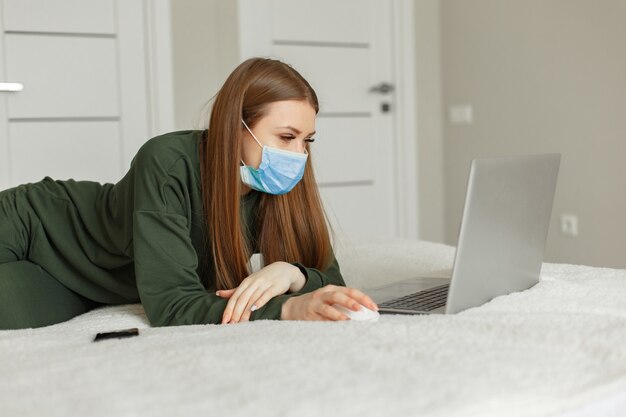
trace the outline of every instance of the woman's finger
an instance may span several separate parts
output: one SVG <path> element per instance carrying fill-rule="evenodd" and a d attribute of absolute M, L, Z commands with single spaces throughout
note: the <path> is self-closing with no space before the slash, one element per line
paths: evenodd
<path fill-rule="evenodd" d="M 230 298 L 235 292 L 237 288 L 232 288 L 234 289 L 220 290 L 216 291 L 216 295 L 223 298 Z"/>
<path fill-rule="evenodd" d="M 247 283 L 245 279 L 240 285 L 240 286 L 236 288 L 234 293 L 231 296 L 224 311 L 222 322 L 222 324 L 230 322 L 232 319 L 234 310 L 237 304 L 240 295 L 244 292 L 248 285 L 248 281 Z"/>
<path fill-rule="evenodd" d="M 237 301 L 234 306 L 231 318 L 231 322 L 238 323 L 241 319 L 244 312 L 249 303 L 251 297 L 258 288 L 258 284 L 250 284 L 246 289 L 241 292 Z"/>
<path fill-rule="evenodd" d="M 337 289 L 341 288 L 339 291 L 353 299 L 360 304 L 374 311 L 378 311 L 378 307 L 376 303 L 367 295 L 361 291 L 355 288 L 345 287 L 337 287 Z"/>
<path fill-rule="evenodd" d="M 324 298 L 324 302 L 330 305 L 334 304 L 338 304 L 343 306 L 351 310 L 355 311 L 359 311 L 361 304 L 353 298 L 349 297 L 347 294 L 337 291 L 337 292 L 328 293 Z"/>
<path fill-rule="evenodd" d="M 250 311 L 253 311 L 258 309 L 262 307 L 269 302 L 269 300 L 278 295 L 282 294 L 283 293 L 275 292 L 271 291 L 271 287 L 269 287 L 262 292 L 250 306 Z M 251 300 L 254 298 L 253 296 Z M 251 309 L 254 308 L 254 310 Z"/>
<path fill-rule="evenodd" d="M 232 310 L 234 306 L 234 301 L 235 301 L 233 297 L 231 297 L 228 301 L 223 313 L 222 321 L 222 325 L 229 322 L 232 316 Z"/>
<path fill-rule="evenodd" d="M 254 293 L 250 297 L 248 303 L 244 309 L 241 319 L 241 321 L 249 321 L 252 312 L 263 306 L 267 301 L 263 300 L 268 300 L 277 294 L 273 293 L 271 285 L 266 287 L 258 287 Z"/>
<path fill-rule="evenodd" d="M 338 321 L 348 320 L 349 318 L 348 316 L 340 312 L 336 309 L 330 305 L 326 304 L 323 304 L 318 308 L 317 313 L 324 318 L 329 320 Z"/>

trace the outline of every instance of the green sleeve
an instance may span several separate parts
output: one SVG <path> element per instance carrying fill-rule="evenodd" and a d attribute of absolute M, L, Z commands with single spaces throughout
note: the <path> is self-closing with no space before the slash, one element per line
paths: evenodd
<path fill-rule="evenodd" d="M 340 272 L 338 263 L 335 257 L 333 256 L 330 266 L 323 271 L 313 268 L 306 267 L 299 263 L 294 263 L 294 265 L 298 267 L 305 276 L 306 281 L 304 287 L 296 294 L 303 294 L 311 292 L 327 285 L 347 286 L 346 285 Z"/>
<path fill-rule="evenodd" d="M 133 251 L 137 289 L 147 317 L 153 326 L 183 325 L 220 323 L 228 300 L 217 296 L 213 291 L 207 291 L 198 276 L 198 255 L 192 243 L 190 229 L 189 184 L 180 170 L 174 169 L 177 163 L 169 161 L 161 154 L 158 146 L 149 143 L 140 150 L 133 162 L 134 188 L 133 234 Z M 283 303 L 290 296 L 284 295 L 275 298 L 251 315 L 253 319 L 279 319 Z"/>
<path fill-rule="evenodd" d="M 134 211 L 134 238 L 135 272 L 138 291 L 148 319 L 153 326 L 158 326 L 213 323 L 219 323 L 227 301 L 205 290 L 197 274 L 198 258 L 190 240 L 187 220 L 184 216 L 156 211 Z"/>
<path fill-rule="evenodd" d="M 137 211 L 134 216 L 135 232 L 135 261 L 138 290 L 147 316 L 153 326 L 183 325 L 221 323 L 223 313 L 228 300 L 217 296 L 214 292 L 207 292 L 201 283 L 196 271 L 198 258 L 190 240 L 186 218 L 179 215 L 145 211 Z M 292 295 L 282 295 L 273 298 L 264 306 L 251 314 L 250 320 L 269 319 L 280 319 L 283 303 Z"/>

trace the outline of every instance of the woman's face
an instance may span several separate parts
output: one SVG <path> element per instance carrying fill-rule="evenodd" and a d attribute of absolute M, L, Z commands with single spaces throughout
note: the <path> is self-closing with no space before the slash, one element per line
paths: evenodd
<path fill-rule="evenodd" d="M 291 100 L 274 102 L 268 105 L 266 115 L 258 120 L 256 124 L 251 129 L 261 145 L 273 147 L 299 153 L 304 153 L 306 144 L 311 141 L 315 131 L 315 122 L 316 114 L 314 109 L 307 101 Z M 262 149 L 242 124 L 244 134 L 241 158 L 246 165 L 258 168 L 262 157 Z"/>

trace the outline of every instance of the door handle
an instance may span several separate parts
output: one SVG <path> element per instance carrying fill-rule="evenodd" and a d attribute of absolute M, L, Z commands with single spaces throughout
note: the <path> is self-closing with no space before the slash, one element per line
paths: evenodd
<path fill-rule="evenodd" d="M 19 83 L 10 83 L 0 82 L 0 92 L 17 92 L 22 91 L 24 87 L 23 84 Z"/>
<path fill-rule="evenodd" d="M 394 88 L 393 84 L 388 83 L 384 82 L 381 82 L 381 83 L 375 86 L 371 87 L 369 91 L 381 94 L 387 94 L 393 91 L 395 89 Z"/>

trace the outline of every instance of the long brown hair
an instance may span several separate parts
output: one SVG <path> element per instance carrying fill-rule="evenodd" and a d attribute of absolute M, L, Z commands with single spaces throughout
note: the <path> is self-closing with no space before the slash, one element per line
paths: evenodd
<path fill-rule="evenodd" d="M 205 233 L 206 249 L 213 259 L 214 281 L 216 289 L 230 289 L 238 286 L 245 277 L 249 275 L 248 264 L 252 248 L 246 239 L 240 218 L 241 181 L 239 171 L 243 134 L 242 118 L 251 129 L 266 113 L 268 104 L 285 100 L 305 100 L 318 112 L 319 106 L 316 94 L 310 85 L 295 69 L 280 61 L 262 58 L 251 58 L 240 64 L 229 76 L 215 98 L 210 118 L 208 131 L 200 149 L 202 189 L 206 227 Z M 256 215 L 256 226 L 258 230 L 258 245 L 266 266 L 277 261 L 299 262 L 308 267 L 324 269 L 328 266 L 331 254 L 330 238 L 312 167 L 310 150 L 307 144 L 309 155 L 303 178 L 290 192 L 282 195 L 261 194 Z"/>

